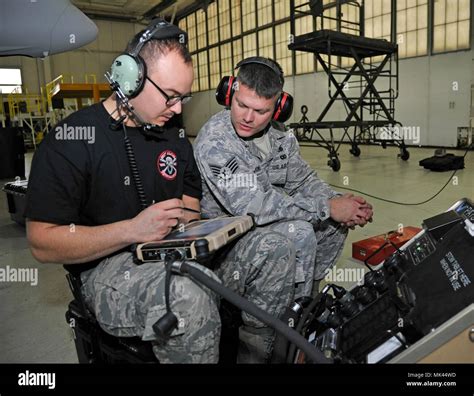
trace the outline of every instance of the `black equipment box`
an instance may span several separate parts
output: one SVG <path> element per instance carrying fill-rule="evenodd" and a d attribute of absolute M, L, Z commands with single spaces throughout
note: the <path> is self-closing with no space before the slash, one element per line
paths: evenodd
<path fill-rule="evenodd" d="M 24 214 L 26 202 L 26 197 L 28 181 L 26 180 L 21 180 L 19 181 L 12 182 L 4 184 L 3 191 L 6 193 L 8 205 L 8 210 L 10 214 L 11 219 L 21 225 L 25 225 L 25 221 Z"/>
<path fill-rule="evenodd" d="M 410 315 L 412 321 L 417 329 L 425 335 L 433 329 L 466 307 L 474 301 L 474 265 L 472 261 L 474 254 L 474 237 L 467 233 L 463 224 L 456 224 L 441 240 L 435 252 L 422 263 L 409 272 L 405 282 L 413 292 L 415 300 L 413 310 Z"/>
<path fill-rule="evenodd" d="M 426 169 L 431 170 L 437 172 L 441 172 L 462 169 L 465 167 L 464 160 L 464 156 L 456 156 L 453 154 L 447 154 L 443 156 L 435 156 L 419 161 L 419 165 Z"/>
<path fill-rule="evenodd" d="M 473 202 L 466 198 L 459 201 L 445 212 L 423 221 L 423 230 L 383 262 L 383 268 L 376 271 L 371 269 L 365 275 L 362 283 L 349 290 L 333 284 L 326 285 L 318 298 L 325 303 L 316 305 L 317 297 L 303 313 L 297 327 L 302 329 L 302 334 L 326 355 L 341 363 L 381 363 L 386 362 L 430 334 L 459 313 L 467 309 L 474 301 L 474 206 Z M 290 353 L 287 358 L 302 361 L 301 355 Z M 325 293 L 332 289 L 334 298 Z"/>
<path fill-rule="evenodd" d="M 24 178 L 25 176 L 25 148 L 22 129 L 20 128 L 0 128 L 0 179 L 12 179 L 17 177 Z"/>

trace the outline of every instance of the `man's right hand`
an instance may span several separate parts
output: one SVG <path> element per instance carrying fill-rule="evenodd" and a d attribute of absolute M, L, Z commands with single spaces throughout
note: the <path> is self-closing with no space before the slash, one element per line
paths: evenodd
<path fill-rule="evenodd" d="M 67 225 L 61 225 L 36 221 L 27 218 L 27 236 L 33 256 L 39 261 L 66 264 L 80 264 L 102 258 L 134 243 L 148 242 L 163 239 L 180 220 L 184 218 L 184 202 L 180 199 L 172 199 L 152 205 L 131 219 L 94 227 L 71 224 Z"/>
<path fill-rule="evenodd" d="M 130 235 L 132 239 L 131 243 L 135 243 L 148 242 L 160 240 L 167 236 L 175 226 L 177 226 L 180 218 L 183 218 L 185 214 L 183 209 L 184 205 L 183 201 L 179 199 L 171 199 L 154 204 L 141 212 L 134 218 L 130 220 Z"/>

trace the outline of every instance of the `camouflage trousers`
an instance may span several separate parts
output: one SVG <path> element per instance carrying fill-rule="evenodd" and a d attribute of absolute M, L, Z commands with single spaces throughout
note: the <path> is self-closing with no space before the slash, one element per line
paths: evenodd
<path fill-rule="evenodd" d="M 216 274 L 220 277 L 224 285 L 277 319 L 294 298 L 295 284 L 295 251 L 293 243 L 283 234 L 264 227 L 246 233 L 234 246 L 215 270 Z M 240 342 L 237 363 L 267 363 L 270 357 L 275 336 L 274 330 L 249 314 L 242 312 L 243 325 L 239 328 L 239 336 Z"/>
<path fill-rule="evenodd" d="M 216 272 L 227 287 L 254 303 L 260 308 L 278 318 L 295 298 L 312 295 L 313 280 L 319 281 L 330 267 L 334 265 L 342 250 L 348 231 L 329 220 L 315 227 L 309 222 L 298 220 L 275 223 L 264 227 L 259 227 L 242 237 L 219 266 Z M 243 311 L 242 315 L 243 325 L 239 330 L 240 343 L 238 357 L 238 363 L 264 363 L 269 361 L 276 332 Z"/>
<path fill-rule="evenodd" d="M 143 340 L 152 342 L 154 352 L 161 363 L 217 363 L 219 356 L 220 322 L 217 296 L 208 289 L 197 284 L 186 276 L 175 275 L 171 276 L 170 299 L 171 309 L 178 319 L 178 328 L 173 331 L 169 340 L 165 343 L 159 343 L 152 328 L 153 324 L 166 313 L 164 292 L 165 288 L 165 266 L 160 263 L 149 263 L 138 266 L 133 262 L 132 254 L 125 252 L 104 260 L 95 268 L 80 275 L 83 285 L 82 291 L 87 305 L 94 313 L 101 326 L 106 332 L 119 337 L 139 336 Z M 209 275 L 218 280 L 213 272 L 197 264 L 190 263 L 203 270 Z"/>
<path fill-rule="evenodd" d="M 334 266 L 342 251 L 347 234 L 347 229 L 340 226 L 331 220 L 320 223 L 315 226 L 311 223 L 301 220 L 279 222 L 266 226 L 266 228 L 279 232 L 284 235 L 294 244 L 296 253 L 295 264 L 296 276 L 295 281 L 296 285 L 295 298 L 312 295 L 313 282 L 321 280 L 325 275 L 328 269 Z"/>

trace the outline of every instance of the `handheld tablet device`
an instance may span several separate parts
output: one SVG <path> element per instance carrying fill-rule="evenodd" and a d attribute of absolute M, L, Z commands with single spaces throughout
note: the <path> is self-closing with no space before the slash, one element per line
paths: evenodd
<path fill-rule="evenodd" d="M 136 257 L 141 262 L 149 262 L 164 261 L 167 254 L 174 250 L 179 250 L 186 259 L 200 261 L 208 259 L 212 254 L 224 246 L 238 237 L 244 234 L 253 227 L 253 221 L 251 216 L 246 216 L 226 217 L 221 217 L 213 219 L 196 221 L 188 224 L 181 230 L 176 230 L 172 232 L 162 240 L 139 244 L 136 249 Z"/>

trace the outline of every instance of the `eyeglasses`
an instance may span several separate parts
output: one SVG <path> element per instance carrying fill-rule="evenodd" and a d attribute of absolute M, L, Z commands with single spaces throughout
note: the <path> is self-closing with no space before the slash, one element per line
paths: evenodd
<path fill-rule="evenodd" d="M 153 84 L 156 89 L 166 98 L 166 105 L 167 107 L 171 107 L 180 102 L 184 105 L 190 101 L 192 97 L 192 95 L 181 95 L 169 96 L 154 82 L 147 76 L 146 79 Z"/>

